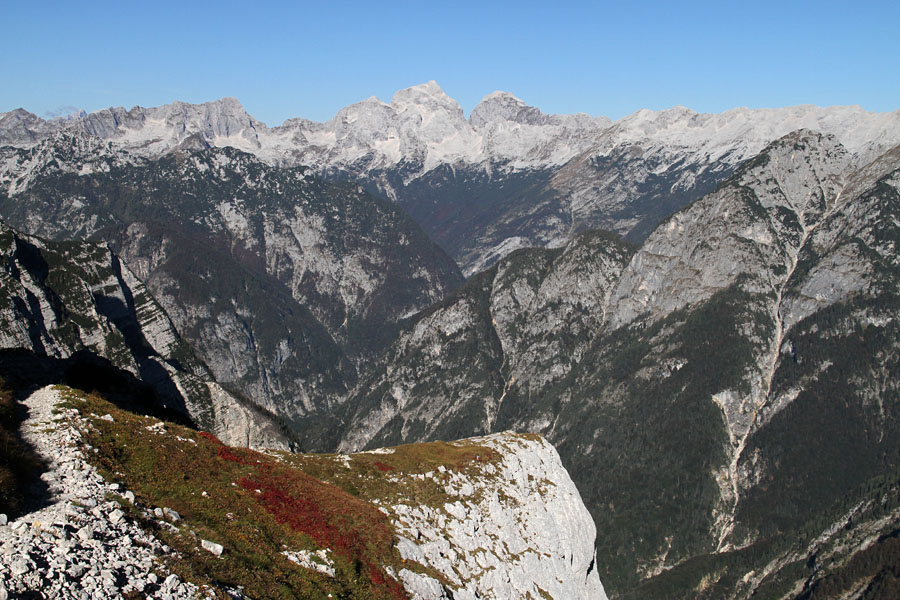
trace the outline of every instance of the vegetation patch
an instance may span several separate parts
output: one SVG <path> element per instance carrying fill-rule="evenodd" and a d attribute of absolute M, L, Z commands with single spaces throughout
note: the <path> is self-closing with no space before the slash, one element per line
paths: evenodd
<path fill-rule="evenodd" d="M 333 454 L 283 455 L 285 460 L 317 478 L 331 483 L 353 496 L 380 504 L 405 504 L 438 508 L 459 499 L 447 493 L 446 484 L 457 475 L 465 475 L 468 480 L 483 477 L 485 466 L 500 462 L 500 454 L 492 448 L 472 442 L 445 442 L 439 441 L 400 446 L 383 451 L 347 455 Z"/>
<path fill-rule="evenodd" d="M 371 502 L 344 489 L 353 489 L 348 474 L 337 478 L 345 485 L 337 485 L 321 480 L 335 469 L 335 458 L 278 456 L 225 446 L 213 435 L 121 410 L 97 395 L 86 396 L 65 387 L 68 402 L 90 423 L 83 435 L 89 458 L 110 481 L 117 481 L 136 494 L 137 504 L 131 513 L 175 551 L 164 559 L 170 568 L 188 581 L 217 588 L 241 588 L 246 596 L 261 598 L 379 598 L 395 600 L 408 597 L 401 584 L 387 573 L 386 566 L 398 573 L 403 567 L 441 579 L 437 572 L 400 558 L 390 520 Z M 417 460 L 423 467 L 440 463 L 443 457 L 452 469 L 490 458 L 490 450 L 434 446 L 435 457 L 397 452 L 405 465 Z M 326 550 L 334 564 L 334 577 L 295 564 L 283 553 Z M 389 475 L 374 464 L 400 468 L 393 455 L 359 455 L 360 471 L 382 477 Z M 172 508 L 182 517 L 172 527 L 152 518 L 154 507 Z M 201 548 L 201 540 L 210 540 L 225 547 L 220 558 Z M 97 416 L 110 414 L 112 421 Z M 355 488 L 369 489 L 362 483 Z"/>
<path fill-rule="evenodd" d="M 810 520 L 778 535 L 764 538 L 740 550 L 696 556 L 624 592 L 622 599 L 709 599 L 748 597 L 763 600 L 773 600 L 796 596 L 805 599 L 856 597 L 873 599 L 897 597 L 900 531 L 896 529 L 896 516 L 900 510 L 900 470 L 871 479 L 843 497 L 828 509 Z M 768 565 L 780 565 L 756 583 L 744 578 L 749 573 L 761 573 Z M 861 540 L 880 534 L 878 541 L 865 550 L 856 552 Z M 845 520 L 848 513 L 860 506 L 851 519 Z M 866 498 L 878 500 L 859 504 Z"/>
<path fill-rule="evenodd" d="M 817 582 L 799 597 L 803 600 L 820 600 L 849 596 L 849 592 L 856 590 L 858 598 L 865 600 L 885 598 L 900 598 L 900 529 L 889 536 L 884 537 L 867 549 L 853 556 L 844 567 Z"/>

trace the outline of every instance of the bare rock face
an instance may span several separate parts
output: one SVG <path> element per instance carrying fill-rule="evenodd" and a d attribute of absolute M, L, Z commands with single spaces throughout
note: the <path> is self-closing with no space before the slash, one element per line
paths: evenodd
<path fill-rule="evenodd" d="M 552 251 L 540 249 L 521 250 L 500 261 L 495 267 L 470 279 L 464 287 L 441 304 L 424 312 L 399 336 L 380 363 L 361 381 L 347 402 L 346 428 L 340 448 L 350 450 L 410 440 L 449 439 L 463 435 L 491 433 L 498 427 L 526 430 L 551 426 L 560 407 L 554 403 L 532 402 L 568 376 L 588 349 L 592 335 L 602 327 L 607 296 L 633 251 L 619 240 L 597 231 L 578 236 L 566 248 Z"/>
<path fill-rule="evenodd" d="M 20 234 L 5 226 L 0 226 L 6 270 L 2 273 L 5 301 L 3 347 L 7 349 L 23 348 L 58 358 L 67 358 L 83 347 L 135 374 L 139 375 L 139 346 L 144 345 L 158 356 L 172 359 L 180 352 L 187 351 L 165 314 L 134 276 L 106 246 L 92 243 L 55 243 Z M 196 362 L 193 367 L 203 369 Z"/>
<path fill-rule="evenodd" d="M 441 471 L 426 473 L 423 477 L 442 482 L 448 501 L 439 506 L 396 503 L 381 505 L 401 535 L 398 547 L 403 557 L 435 568 L 449 580 L 453 599 L 540 597 L 606 599 L 597 571 L 593 546 L 596 530 L 578 492 L 552 446 L 540 437 L 505 433 L 456 442 L 461 446 L 475 444 L 492 449 L 499 455 L 498 459 L 464 473 Z M 429 579 L 409 573 L 403 579 L 407 589 L 424 598 L 432 597 Z M 404 482 L 398 481 L 399 495 L 403 496 Z"/>
<path fill-rule="evenodd" d="M 274 415 L 243 399 L 230 394 L 215 382 L 206 382 L 214 416 L 211 432 L 227 445 L 260 449 L 271 449 L 290 450 L 292 445 L 286 438 L 283 428 L 278 426 Z"/>
<path fill-rule="evenodd" d="M 55 120 L 47 121 L 21 108 L 9 112 L 0 114 L 0 137 L 3 141 L 3 145 L 9 145 L 28 146 L 40 140 L 52 135 L 67 124 L 67 121 Z"/>
<path fill-rule="evenodd" d="M 798 257 L 798 264 L 809 266 L 796 272 L 790 283 L 790 294 L 786 296 L 782 313 L 786 328 L 792 327 L 803 319 L 828 306 L 869 290 L 874 285 L 885 290 L 884 269 L 895 261 L 892 257 L 894 245 L 889 237 L 885 236 L 884 194 L 898 187 L 896 168 L 900 155 L 900 149 L 895 148 L 860 170 L 847 174 L 843 187 L 836 192 L 831 207 L 808 237 L 806 247 L 802 248 Z M 875 253 L 866 252 L 867 247 Z"/>
<path fill-rule="evenodd" d="M 739 277 L 749 274 L 757 281 L 743 285 L 756 292 L 770 291 L 791 267 L 808 231 L 838 194 L 841 174 L 851 159 L 836 140 L 808 132 L 798 132 L 780 142 L 736 174 L 722 190 L 708 196 L 666 220 L 650 237 L 635 255 L 610 300 L 612 306 L 610 328 L 620 327 L 643 313 L 655 318 L 707 298 L 734 283 Z"/>

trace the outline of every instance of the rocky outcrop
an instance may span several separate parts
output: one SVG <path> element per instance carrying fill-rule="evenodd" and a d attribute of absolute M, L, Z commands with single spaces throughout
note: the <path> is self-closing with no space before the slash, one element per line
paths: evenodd
<path fill-rule="evenodd" d="M 432 566 L 449 580 L 453 599 L 541 597 L 599 599 L 606 598 L 596 567 L 593 543 L 596 533 L 590 515 L 552 446 L 541 438 L 504 433 L 461 441 L 460 445 L 474 444 L 492 449 L 500 456 L 496 461 L 465 473 L 455 473 L 440 469 L 420 476 L 441 482 L 447 502 L 433 506 L 392 502 L 381 506 L 394 522 L 400 537 L 398 547 L 403 558 Z M 423 598 L 433 597 L 426 582 L 410 573 L 402 578 Z M 404 498 L 404 475 L 395 477 L 399 497 Z"/>
<path fill-rule="evenodd" d="M 535 425 L 520 414 L 526 405 L 540 412 L 541 431 L 550 431 L 561 410 L 557 400 L 537 401 L 566 378 L 588 350 L 592 337 L 604 322 L 605 300 L 632 252 L 628 245 L 602 232 L 589 232 L 575 238 L 566 248 L 553 251 L 540 249 L 520 250 L 474 278 L 444 303 L 421 314 L 397 339 L 377 366 L 361 381 L 346 404 L 347 414 L 341 448 L 347 450 L 426 439 L 450 439 L 464 435 L 481 435 L 501 428 L 534 429 Z"/>
<path fill-rule="evenodd" d="M 721 189 L 671 217 L 651 235 L 634 257 L 611 298 L 611 328 L 619 327 L 644 313 L 655 318 L 709 297 L 748 275 L 760 279 L 758 283 L 744 285 L 750 291 L 774 291 L 796 261 L 796 255 L 811 230 L 837 198 L 842 186 L 843 173 L 852 159 L 835 139 L 807 131 L 798 131 L 773 145 L 742 169 Z M 704 236 L 693 235 L 694 230 L 704 230 Z"/>
<path fill-rule="evenodd" d="M 437 447 L 380 449 L 374 455 L 391 464 L 393 453 L 416 456 L 435 466 L 432 471 L 413 473 L 376 461 L 375 466 L 389 472 L 388 486 L 372 497 L 369 475 L 354 478 L 357 494 L 381 507 L 394 530 L 397 558 L 402 568 L 384 568 L 410 599 L 454 599 L 539 597 L 605 599 L 594 556 L 595 526 L 554 449 L 543 438 L 506 433 Z M 61 401 L 79 402 L 78 395 L 62 386 L 39 389 L 24 402 L 30 414 L 22 426 L 25 439 L 45 458 L 47 469 L 41 478 L 49 488 L 42 507 L 0 526 L 0 592 L 13 597 L 39 591 L 47 598 L 97 597 L 112 598 L 138 593 L 150 598 L 191 598 L 226 593 L 235 598 L 245 597 L 239 589 L 213 588 L 184 580 L 164 565 L 178 553 L 178 565 L 204 559 L 204 551 L 227 563 L 233 550 L 192 532 L 199 522 L 166 506 L 145 506 L 146 495 L 104 480 L 92 465 L 91 449 L 83 444 L 98 422 L 115 423 L 124 413 L 84 416 L 72 408 L 60 409 Z M 334 579 L 347 573 L 336 571 L 330 548 L 283 552 L 296 568 Z M 181 532 L 201 553 L 178 552 L 141 527 L 137 517 L 161 531 Z M 196 451 L 197 440 L 182 437 L 163 422 L 142 426 L 154 442 L 165 436 L 180 443 L 179 451 Z M 317 476 L 328 478 L 349 469 L 358 456 L 318 457 Z M 336 582 L 353 598 L 354 582 Z M 221 518 L 229 523 L 242 517 L 229 513 Z M 219 525 L 204 521 L 204 531 Z M 223 455 L 235 459 L 223 445 Z M 128 472 L 116 474 L 128 481 Z M 206 490 L 192 494 L 208 497 Z"/>
<path fill-rule="evenodd" d="M 296 446 L 293 442 L 294 436 L 288 432 L 276 415 L 264 410 L 243 398 L 228 392 L 219 384 L 210 381 L 205 383 L 208 389 L 214 419 L 210 431 L 226 444 L 233 446 L 260 449 L 278 449 L 287 450 Z"/>

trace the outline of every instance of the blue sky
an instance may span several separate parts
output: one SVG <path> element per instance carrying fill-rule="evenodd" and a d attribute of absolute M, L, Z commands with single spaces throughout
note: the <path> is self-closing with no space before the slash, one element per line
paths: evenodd
<path fill-rule="evenodd" d="M 701 112 L 718 112 L 739 106 L 774 107 L 801 104 L 859 104 L 869 111 L 900 110 L 900 2 L 636 2 L 405 2 L 195 2 L 6 2 L 2 10 L 5 26 L 0 41 L 0 112 L 22 107 L 42 116 L 75 107 L 90 111 L 110 106 L 156 106 L 176 100 L 198 102 L 236 96 L 250 113 L 271 126 L 293 116 L 325 121 L 343 106 L 374 95 L 388 102 L 396 90 L 434 79 L 469 112 L 483 96 L 500 88 L 549 113 L 584 112 L 618 118 L 642 108 L 661 109 L 680 104 Z"/>

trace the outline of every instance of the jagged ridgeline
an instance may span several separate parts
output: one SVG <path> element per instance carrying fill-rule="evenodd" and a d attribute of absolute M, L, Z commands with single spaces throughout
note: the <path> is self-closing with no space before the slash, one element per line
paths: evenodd
<path fill-rule="evenodd" d="M 659 222 L 673 212 L 714 189 L 743 161 L 751 158 L 772 141 L 801 127 L 834 135 L 851 152 L 868 161 L 900 141 L 900 113 L 868 113 L 857 106 L 829 107 L 802 106 L 759 110 L 735 109 L 719 114 L 699 114 L 681 106 L 661 111 L 642 110 L 617 121 L 585 114 L 549 115 L 507 92 L 490 93 L 466 116 L 461 106 L 433 81 L 398 91 L 388 103 L 373 97 L 346 107 L 324 124 L 296 117 L 272 128 L 250 116 L 234 97 L 197 105 L 178 102 L 155 108 L 111 108 L 63 120 L 45 121 L 23 110 L 0 113 L 0 145 L 31 147 L 64 129 L 88 135 L 144 157 L 158 157 L 177 149 L 233 146 L 251 153 L 272 166 L 306 165 L 317 175 L 331 180 L 352 181 L 396 202 L 456 261 L 467 276 L 483 270 L 516 248 L 565 244 L 574 232 L 599 227 L 641 243 Z"/>
<path fill-rule="evenodd" d="M 45 237 L 104 239 L 137 274 L 221 383 L 288 419 L 326 413 L 356 380 L 358 367 L 373 358 L 393 339 L 397 321 L 437 300 L 462 281 L 456 265 L 394 204 L 368 195 L 355 186 L 325 183 L 301 168 L 273 168 L 234 148 L 172 153 L 155 160 L 136 159 L 126 153 L 104 152 L 109 147 L 89 138 L 65 134 L 29 150 L 13 151 L 18 164 L 37 164 L 26 190 L 0 198 L 0 212 L 8 222 Z M 42 160 L 42 153 L 64 158 Z"/>
<path fill-rule="evenodd" d="M 786 597 L 839 587 L 882 590 L 900 520 L 897 483 L 900 465 L 900 405 L 898 401 L 898 241 L 900 150 L 894 149 L 861 169 L 835 139 L 803 130 L 779 140 L 743 166 L 716 191 L 665 220 L 638 250 L 598 232 L 578 236 L 562 250 L 519 250 L 472 279 L 447 301 L 417 316 L 350 397 L 342 449 L 510 429 L 543 432 L 556 446 L 598 524 L 598 561 L 603 582 L 612 596 L 642 598 Z M 849 564 L 847 558 L 877 540 L 868 557 Z"/>

